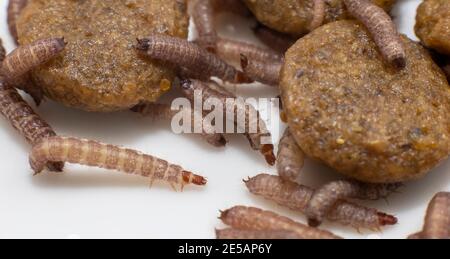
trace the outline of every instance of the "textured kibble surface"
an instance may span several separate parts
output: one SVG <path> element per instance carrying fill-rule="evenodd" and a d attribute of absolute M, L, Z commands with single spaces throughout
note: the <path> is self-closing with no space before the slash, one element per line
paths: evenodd
<path fill-rule="evenodd" d="M 450 1 L 446 0 L 425 0 L 419 7 L 417 11 L 417 16 L 415 30 L 417 35 L 426 46 L 434 49 L 442 53 L 450 55 Z"/>
<path fill-rule="evenodd" d="M 24 10 L 18 22 L 19 44 L 27 44 L 39 39 L 54 37 L 64 37 L 68 44 L 65 51 L 57 58 L 33 71 L 33 80 L 44 89 L 45 95 L 68 106 L 91 111 L 112 111 L 130 108 L 141 101 L 156 101 L 167 89 L 167 82 L 173 81 L 174 73 L 170 68 L 158 62 L 139 56 L 134 47 L 137 38 L 146 36 L 152 33 L 163 33 L 174 36 L 185 38 L 187 34 L 188 18 L 186 14 L 186 2 L 182 0 L 123 0 L 83 1 L 61 0 L 57 1 L 45 0 L 33 0 Z"/>
<path fill-rule="evenodd" d="M 302 1 L 296 0 L 244 0 L 247 5 L 261 23 L 277 31 L 297 36 L 307 33 L 309 30 L 309 26 L 313 18 L 313 11 L 314 5 L 313 0 L 306 0 Z M 326 23 L 349 18 L 349 15 L 342 0 L 327 0 L 326 3 L 326 14 L 324 23 Z M 396 0 L 373 0 L 374 3 L 388 11 L 391 9 Z"/>
<path fill-rule="evenodd" d="M 319 160 L 349 176 L 365 182 L 398 182 L 419 178 L 449 156 L 450 147 L 450 89 L 443 74 L 420 45 L 405 38 L 403 40 L 407 56 L 407 67 L 399 72 L 384 61 L 363 25 L 352 21 L 341 21 L 325 25 L 298 41 L 286 54 L 286 62 L 282 70 L 281 81 L 282 96 L 291 131 L 300 146 L 307 156 Z"/>

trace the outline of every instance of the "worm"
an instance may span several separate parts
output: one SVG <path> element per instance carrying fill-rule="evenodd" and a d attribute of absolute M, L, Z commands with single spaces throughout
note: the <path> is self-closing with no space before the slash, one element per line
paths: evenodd
<path fill-rule="evenodd" d="M 3 45 L 2 39 L 0 39 L 0 62 L 3 62 L 4 58 L 5 60 L 6 55 L 6 51 Z"/>
<path fill-rule="evenodd" d="M 380 51 L 386 60 L 397 68 L 402 70 L 406 65 L 406 53 L 400 36 L 390 16 L 381 8 L 369 1 L 365 0 L 343 0 L 350 14 L 359 20 L 367 27 Z"/>
<path fill-rule="evenodd" d="M 247 16 L 251 13 L 242 2 L 238 0 L 197 0 L 194 5 L 192 15 L 193 20 L 198 32 L 198 36 L 197 43 L 204 48 L 209 51 L 215 53 L 217 49 L 217 45 L 219 40 L 218 34 L 215 28 L 215 18 L 218 13 L 227 12 L 233 13 L 242 16 Z"/>
<path fill-rule="evenodd" d="M 419 234 L 421 239 L 450 239 L 450 193 L 440 192 L 434 196 L 429 205 L 426 214 L 424 226 L 422 232 Z"/>
<path fill-rule="evenodd" d="M 311 22 L 309 26 L 309 30 L 312 31 L 321 26 L 323 23 L 325 19 L 326 14 L 326 10 L 325 1 L 323 0 L 313 0 L 314 6 L 313 13 L 313 17 Z"/>
<path fill-rule="evenodd" d="M 22 76 L 14 79 L 14 82 L 10 82 L 10 85 L 15 88 L 23 91 L 32 97 L 33 100 L 38 107 L 44 98 L 44 95 L 42 89 L 33 82 L 31 78 L 31 73 L 27 73 Z"/>
<path fill-rule="evenodd" d="M 215 55 L 210 53 L 196 44 L 183 39 L 162 35 L 155 34 L 143 39 L 139 39 L 136 48 L 144 53 L 151 58 L 166 61 L 193 71 L 198 71 L 208 77 L 215 76 L 225 81 L 233 83 L 248 83 L 253 82 L 242 72 L 237 70 Z"/>
<path fill-rule="evenodd" d="M 444 65 L 446 66 L 442 67 L 442 69 L 448 80 L 450 81 L 450 65 Z"/>
<path fill-rule="evenodd" d="M 212 1 L 208 0 L 197 0 L 194 6 L 193 10 L 192 17 L 197 29 L 198 33 L 198 40 L 199 45 L 211 52 L 216 52 L 216 43 L 218 39 L 218 35 L 215 29 L 215 14 L 214 7 Z"/>
<path fill-rule="evenodd" d="M 63 38 L 53 38 L 49 39 L 39 40 L 35 42 L 28 45 L 20 46 L 7 56 L 2 63 L 2 67 L 0 69 L 0 74 L 4 76 L 7 82 L 14 82 L 14 80 L 23 76 L 32 69 L 48 61 L 53 58 L 63 50 L 66 45 Z"/>
<path fill-rule="evenodd" d="M 266 84 L 272 86 L 278 86 L 279 82 L 280 74 L 283 63 L 283 60 L 277 60 L 257 61 L 253 60 L 249 61 L 248 57 L 241 53 L 241 66 L 245 74 L 250 78 L 261 83 Z"/>
<path fill-rule="evenodd" d="M 223 222 L 225 224 L 233 228 L 241 230 L 268 231 L 291 231 L 297 234 L 299 238 L 304 239 L 342 239 L 329 231 L 312 228 L 270 211 L 265 211 L 258 208 L 239 206 L 237 206 L 222 212 L 220 218 Z"/>
<path fill-rule="evenodd" d="M 308 204 L 313 196 L 315 190 L 309 187 L 285 180 L 277 176 L 265 174 L 261 174 L 244 181 L 249 191 L 253 194 L 275 202 L 280 205 L 304 214 Z M 395 225 L 398 221 L 395 217 L 379 211 L 354 204 L 341 199 L 335 205 L 326 215 L 328 220 L 353 227 L 358 229 L 363 228 L 376 230 L 387 225 Z"/>
<path fill-rule="evenodd" d="M 260 62 L 280 61 L 284 58 L 279 54 L 270 49 L 264 48 L 259 47 L 253 44 L 223 38 L 219 38 L 217 44 L 217 50 L 216 54 L 221 58 L 227 61 L 232 62 L 240 62 L 241 53 L 251 60 L 256 60 Z"/>
<path fill-rule="evenodd" d="M 297 143 L 290 131 L 288 127 L 284 133 L 280 141 L 278 150 L 277 159 L 277 170 L 280 177 L 285 180 L 295 182 L 298 178 L 304 165 L 305 156 L 303 152 L 297 144 Z"/>
<path fill-rule="evenodd" d="M 171 184 L 175 189 L 174 185 L 180 185 L 182 190 L 186 184 L 205 185 L 207 182 L 205 178 L 187 171 L 183 170 L 180 166 L 171 164 L 164 160 L 129 149 L 121 148 L 113 145 L 105 144 L 91 140 L 55 136 L 44 139 L 35 145 L 32 150 L 29 161 L 32 169 L 37 174 L 41 173 L 44 168 L 44 164 L 50 161 L 66 161 L 66 162 L 108 169 L 115 169 L 130 174 L 138 175 L 152 179 L 151 183 L 158 180 Z"/>
<path fill-rule="evenodd" d="M 276 158 L 274 154 L 274 148 L 273 144 L 263 143 L 263 140 L 269 141 L 271 139 L 271 135 L 265 123 L 260 117 L 259 113 L 252 105 L 245 103 L 245 101 L 236 97 L 230 93 L 217 91 L 208 86 L 208 84 L 197 80 L 182 80 L 181 85 L 183 91 L 187 98 L 193 101 L 197 92 L 200 92 L 203 100 L 206 100 L 214 98 L 218 99 L 222 104 L 223 108 L 224 118 L 226 118 L 226 114 L 228 113 L 227 100 L 232 100 L 232 110 L 234 114 L 234 118 L 245 118 L 245 135 L 249 141 L 253 149 L 259 151 L 265 158 L 266 162 L 270 165 L 274 165 L 276 161 Z M 249 131 L 253 128 L 257 128 L 257 133 L 251 132 Z"/>
<path fill-rule="evenodd" d="M 10 33 L 17 44 L 18 41 L 18 35 L 16 26 L 18 18 L 22 11 L 28 3 L 28 0 L 10 0 L 8 5 L 7 14 L 7 21 Z"/>
<path fill-rule="evenodd" d="M 335 181 L 325 185 L 316 191 L 306 207 L 305 213 L 308 218 L 309 225 L 316 227 L 320 225 L 330 210 L 332 210 L 337 201 L 350 198 L 365 200 L 376 200 L 385 198 L 390 194 L 398 189 L 402 185 L 397 183 L 391 184 L 372 184 L 349 180 L 342 180 L 338 181 Z"/>
<path fill-rule="evenodd" d="M 256 37 L 262 42 L 270 48 L 277 52 L 277 53 L 281 53 L 283 54 L 295 43 L 295 39 L 287 35 L 280 33 L 260 24 L 253 29 L 253 30 Z"/>
<path fill-rule="evenodd" d="M 0 112 L 21 135 L 32 145 L 33 145 L 41 140 L 52 136 L 56 136 L 56 134 L 50 126 L 38 115 L 32 109 L 23 99 L 19 94 L 15 88 L 8 86 L 4 80 L 0 80 Z M 64 165 L 60 162 L 47 163 L 48 170 L 55 172 L 61 172 Z"/>
<path fill-rule="evenodd" d="M 229 228 L 227 229 L 216 229 L 216 235 L 217 239 L 226 240 L 234 240 L 238 239 L 243 240 L 271 240 L 292 239 L 301 239 L 294 231 L 279 230 L 260 231 L 256 230 L 242 230 Z"/>
<path fill-rule="evenodd" d="M 152 104 L 148 103 L 135 106 L 132 111 L 140 113 L 141 115 L 148 116 L 155 119 L 163 119 L 170 120 L 177 114 L 181 112 L 188 115 L 191 119 L 191 127 L 196 128 L 201 128 L 202 130 L 201 136 L 210 144 L 216 147 L 223 147 L 227 145 L 227 140 L 223 134 L 217 133 L 210 133 L 216 131 L 211 125 L 205 124 L 203 122 L 203 115 L 198 117 L 202 118 L 201 120 L 196 120 L 195 111 L 190 108 L 185 108 L 181 111 L 176 110 L 172 110 L 170 105 L 162 104 Z M 198 123 L 200 123 L 199 127 L 194 126 Z"/>

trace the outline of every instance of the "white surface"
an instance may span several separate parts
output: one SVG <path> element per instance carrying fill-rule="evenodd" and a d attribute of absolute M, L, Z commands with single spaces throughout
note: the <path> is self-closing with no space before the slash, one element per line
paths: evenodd
<path fill-rule="evenodd" d="M 150 120 L 127 112 L 108 114 L 93 114 L 67 108 L 47 100 L 38 110 L 59 134 L 90 138 L 134 148 L 171 160 L 208 177 L 209 183 L 205 189 L 188 187 L 182 194 L 174 192 L 166 185 L 156 185 L 149 189 L 146 179 L 83 167 L 67 165 L 65 174 L 57 175 L 48 173 L 32 178 L 28 163 L 29 146 L 4 119 L 0 120 L 0 237 L 73 238 L 214 238 L 214 228 L 222 226 L 217 218 L 218 211 L 238 204 L 255 206 L 276 211 L 303 222 L 304 217 L 248 194 L 241 179 L 263 172 L 275 173 L 275 169 L 267 167 L 261 157 L 250 149 L 243 138 L 233 137 L 228 147 L 223 150 L 213 149 L 194 136 L 179 136 L 172 134 L 168 124 L 153 125 Z M 383 201 L 366 204 L 397 215 L 400 221 L 399 225 L 376 233 L 365 231 L 360 235 L 354 229 L 331 225 L 323 226 L 346 238 L 403 238 L 421 228 L 423 217 L 427 203 L 437 191 L 450 191 L 450 162 L 447 162 L 424 179 L 406 185 L 399 194 L 392 195 L 388 203 Z M 398 4 L 395 12 L 402 32 L 412 37 L 416 6 L 420 0 L 403 0 Z M 338 174 L 317 165 L 310 164 L 305 168 L 302 178 L 303 183 L 317 186 L 329 180 L 339 178 Z M 8 33 L 6 22 L 1 22 L 0 33 L 9 52 L 14 46 Z M 0 16 L 5 21 L 7 0 L 1 0 Z M 236 34 L 231 26 L 224 27 L 225 34 Z M 273 97 L 276 93 L 266 89 L 262 95 Z M 247 94 L 262 94 L 249 88 Z M 239 30 L 247 30 L 246 26 L 240 26 Z"/>

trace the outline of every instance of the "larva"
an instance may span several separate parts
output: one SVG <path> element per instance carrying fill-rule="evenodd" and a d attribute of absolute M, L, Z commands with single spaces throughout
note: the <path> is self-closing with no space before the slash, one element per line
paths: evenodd
<path fill-rule="evenodd" d="M 18 35 L 16 26 L 19 16 L 22 11 L 26 6 L 28 4 L 28 0 L 9 0 L 9 2 L 7 12 L 7 21 L 10 33 L 17 44 L 18 41 Z"/>
<path fill-rule="evenodd" d="M 33 147 L 30 157 L 30 164 L 35 173 L 38 174 L 43 171 L 45 163 L 52 161 L 63 161 L 108 169 L 115 169 L 130 174 L 138 175 L 149 178 L 152 183 L 157 180 L 169 183 L 173 186 L 178 185 L 182 188 L 187 184 L 204 185 L 208 182 L 203 177 L 184 170 L 180 166 L 171 164 L 164 160 L 129 149 L 121 148 L 113 145 L 105 144 L 95 141 L 82 139 L 62 137 L 50 137 L 42 140 Z"/>
<path fill-rule="evenodd" d="M 279 82 L 281 69 L 283 64 L 281 59 L 277 61 L 273 60 L 268 60 L 263 62 L 254 60 L 249 60 L 248 57 L 241 53 L 241 65 L 242 69 L 247 76 L 252 79 L 261 83 L 272 86 L 278 86 Z"/>
<path fill-rule="evenodd" d="M 260 174 L 245 181 L 248 190 L 253 194 L 275 202 L 280 205 L 305 214 L 306 207 L 314 194 L 314 189 L 288 181 L 286 181 L 277 176 L 264 174 Z M 325 216 L 328 220 L 357 228 L 378 229 L 387 225 L 393 225 L 397 223 L 397 219 L 395 217 L 379 211 L 354 204 L 341 199 L 335 205 Z"/>
<path fill-rule="evenodd" d="M 232 40 L 223 38 L 219 38 L 217 42 L 217 50 L 216 54 L 221 58 L 229 62 L 233 62 L 234 63 L 239 62 L 241 58 L 241 54 L 246 56 L 249 60 L 255 60 L 259 62 L 267 62 L 276 61 L 281 62 L 283 56 L 269 49 L 263 48 L 249 43 Z"/>
<path fill-rule="evenodd" d="M 236 206 L 221 213 L 220 219 L 227 225 L 233 228 L 243 230 L 266 231 L 291 231 L 296 233 L 301 239 L 339 239 L 341 238 L 328 231 L 312 228 L 270 211 L 265 211 L 257 208 L 240 206 Z"/>
<path fill-rule="evenodd" d="M 399 34 L 390 16 L 381 8 L 369 1 L 365 0 L 343 0 L 350 14 L 359 20 L 367 27 L 380 51 L 388 62 L 400 69 L 404 68 L 406 65 L 406 53 Z"/>
<path fill-rule="evenodd" d="M 244 134 L 248 139 L 253 149 L 259 151 L 265 158 L 268 164 L 273 165 L 275 164 L 276 160 L 273 150 L 274 149 L 273 144 L 266 144 L 261 141 L 271 139 L 271 135 L 267 129 L 264 121 L 260 117 L 256 109 L 252 106 L 246 104 L 244 100 L 237 99 L 232 95 L 217 91 L 212 89 L 205 83 L 195 80 L 182 80 L 181 85 L 182 89 L 185 94 L 190 100 L 195 100 L 195 92 L 201 92 L 203 101 L 213 98 L 218 99 L 223 104 L 224 112 L 224 118 L 226 118 L 227 110 L 227 100 L 234 100 L 232 104 L 233 112 L 235 118 L 245 118 L 245 132 Z M 248 130 L 253 128 L 257 128 L 257 133 L 250 132 Z M 255 113 L 258 116 L 250 116 Z"/>
<path fill-rule="evenodd" d="M 143 39 L 139 39 L 136 48 L 144 53 L 151 58 L 166 61 L 193 71 L 200 71 L 207 77 L 215 76 L 225 81 L 233 83 L 249 83 L 253 81 L 242 72 L 237 70 L 219 58 L 215 55 L 210 53 L 196 44 L 187 41 L 179 38 L 162 35 L 153 34 L 148 37 Z"/>
<path fill-rule="evenodd" d="M 281 139 L 278 147 L 277 162 L 277 169 L 279 176 L 285 180 L 295 182 L 298 178 L 304 165 L 305 156 L 303 152 L 297 144 L 293 136 L 290 132 L 289 128 L 287 128 L 284 133 Z"/>
<path fill-rule="evenodd" d="M 349 180 L 343 180 L 339 181 L 335 181 L 328 184 L 315 191 L 315 192 L 308 204 L 304 213 L 307 215 L 310 226 L 319 226 L 328 213 L 334 208 L 337 201 L 350 198 L 365 200 L 376 200 L 385 198 L 390 194 L 398 189 L 402 185 L 397 183 L 391 184 L 372 184 Z"/>
<path fill-rule="evenodd" d="M 48 39 L 40 40 L 28 45 L 20 46 L 7 56 L 3 62 L 0 70 L 0 74 L 5 77 L 7 82 L 14 82 L 15 79 L 21 77 L 31 70 L 37 66 L 42 64 L 53 58 L 63 50 L 65 46 L 64 38 L 54 38 Z"/>

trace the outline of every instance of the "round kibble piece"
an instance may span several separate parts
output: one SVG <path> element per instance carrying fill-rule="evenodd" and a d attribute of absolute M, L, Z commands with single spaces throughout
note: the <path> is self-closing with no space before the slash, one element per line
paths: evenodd
<path fill-rule="evenodd" d="M 283 101 L 291 131 L 297 142 L 307 156 L 321 161 L 346 175 L 364 182 L 380 183 L 399 182 L 416 179 L 422 176 L 448 157 L 450 149 L 450 89 L 445 77 L 424 48 L 403 36 L 402 40 L 406 50 L 407 64 L 405 69 L 399 71 L 384 61 L 375 44 L 362 24 L 352 21 L 338 21 L 321 27 L 298 41 L 286 54 L 286 61 L 281 74 L 281 85 Z"/>
<path fill-rule="evenodd" d="M 415 30 L 417 35 L 426 47 L 432 48 L 444 54 L 450 55 L 450 1 L 446 0 L 426 0 L 418 7 Z"/>
<path fill-rule="evenodd" d="M 47 0 L 35 0 L 30 2 L 21 15 L 18 22 L 19 44 L 27 44 L 42 38 L 63 37 L 68 44 L 65 50 L 61 55 L 50 62 L 34 70 L 32 74 L 34 82 L 44 90 L 45 95 L 68 106 L 90 111 L 101 111 L 106 112 L 130 108 L 141 102 L 151 102 L 157 100 L 167 89 L 167 84 L 174 79 L 174 72 L 166 65 L 140 56 L 134 47 L 137 38 L 141 38 L 153 33 L 162 33 L 183 38 L 187 37 L 188 19 L 186 12 L 186 2 L 182 0 L 98 0 L 84 1 L 62 0 L 57 1 Z"/>
<path fill-rule="evenodd" d="M 313 19 L 314 0 L 305 0 L 301 1 L 297 0 L 244 0 L 247 5 L 261 23 L 277 31 L 290 34 L 294 36 L 300 36 L 308 32 L 310 24 Z M 324 23 L 326 23 L 349 18 L 349 15 L 346 10 L 343 0 L 325 0 L 326 14 Z M 388 11 L 390 11 L 396 0 L 373 0 L 374 3 Z"/>

